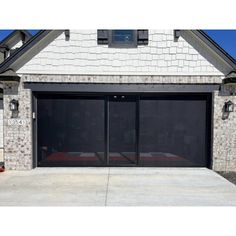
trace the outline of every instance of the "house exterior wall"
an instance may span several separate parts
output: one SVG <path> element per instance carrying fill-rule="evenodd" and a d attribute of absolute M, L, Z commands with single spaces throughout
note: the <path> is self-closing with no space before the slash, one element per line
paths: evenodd
<path fill-rule="evenodd" d="M 229 118 L 225 120 L 222 120 L 222 110 L 224 103 L 230 100 L 236 105 L 236 97 L 228 94 L 222 94 L 218 91 L 214 91 L 214 102 L 213 127 L 213 169 L 219 171 L 236 171 L 236 111 L 229 114 Z M 234 94 L 236 92 L 234 88 Z"/>
<path fill-rule="evenodd" d="M 13 84 L 5 84 L 3 97 L 5 110 L 3 115 L 4 149 L 4 158 L 6 169 L 31 169 L 33 165 L 32 94 L 31 89 L 24 89 L 24 82 L 90 83 L 111 84 L 115 83 L 130 84 L 221 84 L 224 73 L 224 66 L 218 66 L 218 64 L 222 65 L 217 58 L 212 65 L 209 61 L 214 62 L 211 57 L 208 62 L 202 55 L 206 52 L 201 47 L 200 42 L 195 42 L 195 38 L 186 34 L 179 38 L 177 42 L 174 41 L 173 30 L 149 30 L 149 45 L 136 48 L 124 49 L 112 48 L 102 45 L 97 45 L 97 30 L 78 31 L 72 30 L 69 41 L 65 41 L 65 36 L 62 34 L 28 62 L 17 72 L 21 77 L 21 81 L 19 85 Z M 219 91 L 214 91 L 213 96 L 212 141 L 212 168 L 215 170 L 236 170 L 236 112 L 231 113 L 228 120 L 222 120 L 222 108 L 226 100 L 230 100 L 236 103 L 236 98 L 226 93 L 222 95 Z M 13 99 L 19 100 L 19 111 L 18 118 L 11 118 L 11 113 L 9 110 L 9 103 Z M 194 48 L 191 43 L 195 44 Z"/>
<path fill-rule="evenodd" d="M 3 152 L 3 102 L 4 101 L 0 100 L 0 162 L 3 162 L 4 161 Z"/>
<path fill-rule="evenodd" d="M 106 45 L 97 45 L 97 30 L 70 30 L 70 40 L 66 42 L 64 33 L 62 34 L 52 42 L 37 55 L 33 58 L 20 69 L 17 73 L 42 74 L 86 74 L 99 75 L 103 74 L 132 75 L 222 75 L 222 73 L 218 70 L 181 36 L 175 43 L 174 38 L 173 30 L 149 30 L 149 44 L 144 46 L 139 46 L 136 48 L 110 48 Z M 194 40 L 189 35 L 183 35 L 187 40 Z"/>
<path fill-rule="evenodd" d="M 4 120 L 3 124 L 4 132 L 4 160 L 6 169 L 23 170 L 32 169 L 32 124 L 31 95 L 31 91 L 23 88 L 22 82 L 19 86 L 15 84 L 5 84 L 4 87 L 3 101 L 4 101 Z M 9 109 L 9 104 L 12 99 L 17 99 L 19 102 L 19 111 L 18 118 L 11 118 L 12 113 Z"/>
<path fill-rule="evenodd" d="M 184 83 L 188 80 L 190 84 L 201 84 L 203 80 L 207 84 L 215 84 L 221 82 L 221 76 L 195 76 L 140 76 L 91 76 L 61 75 L 31 75 L 27 74 L 21 76 L 21 82 L 19 86 L 5 85 L 4 92 L 4 104 L 6 108 L 4 112 L 4 131 L 5 165 L 7 169 L 20 169 L 27 170 L 33 167 L 33 161 L 32 116 L 32 95 L 30 90 L 23 88 L 23 82 L 50 82 L 54 81 L 58 82 L 79 83 L 129 83 L 129 81 L 140 83 L 148 83 L 163 84 L 163 82 L 167 84 L 175 84 Z M 213 95 L 213 105 L 214 103 L 212 130 L 213 130 L 212 161 L 212 168 L 215 170 L 236 170 L 236 125 L 235 121 L 236 116 L 236 112 L 233 112 L 227 120 L 222 120 L 222 108 L 225 101 L 230 100 L 236 103 L 236 99 L 235 96 L 223 96 L 216 90 Z M 14 98 L 19 100 L 19 115 L 17 119 L 12 119 L 8 106 L 9 102 Z"/>

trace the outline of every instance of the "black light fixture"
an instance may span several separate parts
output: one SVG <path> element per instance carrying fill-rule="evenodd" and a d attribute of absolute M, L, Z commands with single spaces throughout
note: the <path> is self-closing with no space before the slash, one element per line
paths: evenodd
<path fill-rule="evenodd" d="M 222 119 L 225 120 L 229 118 L 229 114 L 234 111 L 234 104 L 233 102 L 229 100 L 230 101 L 225 102 L 222 110 Z"/>
<path fill-rule="evenodd" d="M 9 108 L 12 113 L 11 119 L 12 118 L 17 118 L 18 117 L 19 109 L 18 111 L 19 106 L 19 102 L 15 99 L 13 99 L 10 101 Z"/>
<path fill-rule="evenodd" d="M 234 110 L 234 103 L 233 102 L 229 100 L 230 101 L 225 102 L 224 107 L 224 112 L 228 112 L 227 113 L 235 111 Z"/>
<path fill-rule="evenodd" d="M 13 112 L 17 112 L 18 111 L 19 103 L 16 99 L 12 99 L 10 102 L 9 106 L 11 111 Z"/>

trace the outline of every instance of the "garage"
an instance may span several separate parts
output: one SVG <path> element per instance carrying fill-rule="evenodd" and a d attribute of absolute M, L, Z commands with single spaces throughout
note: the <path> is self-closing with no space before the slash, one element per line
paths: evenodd
<path fill-rule="evenodd" d="M 174 167 L 210 167 L 211 151 L 211 93 L 89 93 L 36 93 L 35 98 L 36 115 L 35 124 L 35 157 L 36 166 L 141 166 Z"/>

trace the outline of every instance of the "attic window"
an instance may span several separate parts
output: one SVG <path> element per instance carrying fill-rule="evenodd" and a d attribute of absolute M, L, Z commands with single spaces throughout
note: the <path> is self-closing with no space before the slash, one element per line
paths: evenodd
<path fill-rule="evenodd" d="M 108 45 L 109 47 L 116 48 L 134 48 L 138 46 L 139 45 L 148 45 L 148 30 L 98 30 L 97 33 L 97 39 L 98 45 Z"/>
<path fill-rule="evenodd" d="M 109 47 L 137 47 L 137 34 L 136 30 L 112 30 L 108 33 L 110 33 L 109 38 Z"/>

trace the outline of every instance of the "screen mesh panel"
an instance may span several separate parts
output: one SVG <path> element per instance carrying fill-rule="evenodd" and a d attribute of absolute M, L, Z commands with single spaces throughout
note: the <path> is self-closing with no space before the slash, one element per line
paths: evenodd
<path fill-rule="evenodd" d="M 209 165 L 210 154 L 211 126 L 211 108 L 209 95 L 173 94 L 158 94 L 154 95 L 150 94 L 134 95 L 93 95 L 88 96 L 63 94 L 59 95 L 54 95 L 40 94 L 37 98 L 37 158 L 38 166 L 135 166 L 196 167 L 205 167 Z"/>
<path fill-rule="evenodd" d="M 131 101 L 127 100 L 122 101 L 113 101 L 115 100 L 109 102 L 109 145 L 110 143 L 109 152 L 109 163 L 112 165 L 127 165 L 136 164 L 136 122 L 135 124 L 136 116 L 136 104 L 135 100 Z"/>
<path fill-rule="evenodd" d="M 69 164 L 69 163 L 79 165 L 98 165 L 105 164 L 104 145 L 104 100 L 102 99 L 65 97 L 61 96 L 61 98 L 56 97 L 49 98 L 47 97 L 38 99 L 38 157 L 40 163 L 46 163 L 55 162 Z"/>
<path fill-rule="evenodd" d="M 176 100 L 150 99 L 140 100 L 140 163 L 145 165 L 166 166 L 206 166 L 206 151 L 205 147 L 206 141 L 206 101 L 198 100 Z"/>

